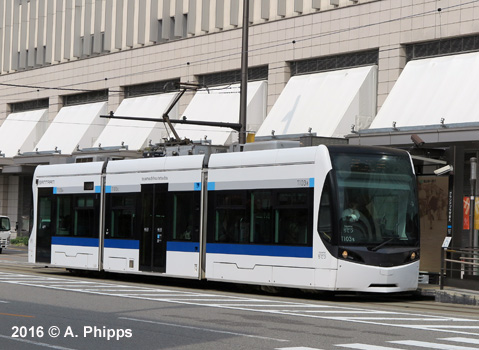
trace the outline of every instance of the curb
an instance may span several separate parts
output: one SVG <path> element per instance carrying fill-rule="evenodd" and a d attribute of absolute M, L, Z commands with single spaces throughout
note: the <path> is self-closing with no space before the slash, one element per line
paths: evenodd
<path fill-rule="evenodd" d="M 433 297 L 436 302 L 444 303 L 457 304 L 476 306 L 479 306 L 479 294 L 464 292 L 466 291 L 454 290 L 444 290 L 424 288 L 418 288 L 418 294 L 425 297 Z"/>

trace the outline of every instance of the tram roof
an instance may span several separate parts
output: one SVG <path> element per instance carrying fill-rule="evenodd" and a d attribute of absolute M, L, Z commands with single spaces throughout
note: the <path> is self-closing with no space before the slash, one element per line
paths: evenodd
<path fill-rule="evenodd" d="M 64 164 L 44 165 L 40 165 L 36 167 L 35 173 L 34 177 L 51 176 L 59 176 L 82 175 L 92 175 L 101 174 L 104 162 L 90 162 L 86 163 L 74 163 Z"/>
<path fill-rule="evenodd" d="M 144 172 L 176 170 L 180 170 L 201 169 L 203 165 L 204 155 L 178 156 L 174 156 L 151 158 L 132 159 L 119 161 L 110 161 L 107 166 L 107 173 L 110 174 L 115 173 L 138 172 Z"/>
<path fill-rule="evenodd" d="M 226 153 L 215 154 L 211 155 L 209 162 L 209 168 L 236 167 L 242 167 L 268 165 L 303 163 L 313 163 L 319 148 L 326 150 L 326 146 L 318 146 L 316 147 L 306 147 L 283 149 L 278 149 L 257 151 Z"/>

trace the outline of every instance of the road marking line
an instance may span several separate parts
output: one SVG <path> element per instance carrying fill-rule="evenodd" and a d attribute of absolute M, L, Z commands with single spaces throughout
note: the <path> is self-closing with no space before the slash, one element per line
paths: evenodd
<path fill-rule="evenodd" d="M 165 298 L 165 300 L 168 300 L 168 297 L 174 297 L 178 295 L 172 294 L 152 293 L 148 293 L 144 292 L 146 293 L 113 293 L 110 295 L 121 296 L 141 296 L 152 297 Z M 88 289 L 83 291 L 88 292 L 93 291 L 89 289 Z M 101 292 L 101 290 L 98 291 Z M 95 291 L 94 289 L 93 292 Z"/>
<path fill-rule="evenodd" d="M 270 340 L 281 342 L 289 342 L 290 340 L 266 337 L 247 334 L 225 331 L 211 329 L 199 327 L 167 323 L 140 319 L 125 317 L 120 317 L 118 318 L 131 321 L 147 323 L 160 325 L 174 327 L 189 329 L 198 330 L 208 332 L 226 334 L 251 338 L 255 338 L 259 339 Z"/>
<path fill-rule="evenodd" d="M 48 280 L 43 280 L 39 281 L 40 283 L 47 284 L 53 284 L 58 283 L 71 285 L 72 284 L 86 285 L 86 284 L 90 285 L 94 284 L 92 282 L 80 281 L 63 281 L 59 279 L 50 279 Z M 27 281 L 25 282 L 31 282 L 29 281 L 31 280 Z"/>
<path fill-rule="evenodd" d="M 285 348 L 275 348 L 275 350 L 322 350 L 317 348 L 303 347 L 287 347 Z"/>
<path fill-rule="evenodd" d="M 0 315 L 11 316 L 20 317 L 29 318 L 33 318 L 36 316 L 26 315 L 13 314 L 7 313 L 0 313 Z"/>
<path fill-rule="evenodd" d="M 34 280 L 39 280 L 44 279 L 44 277 L 34 276 L 29 277 L 25 276 L 3 276 L 5 277 L 0 277 L 0 280 L 29 280 L 27 281 Z"/>
<path fill-rule="evenodd" d="M 442 328 L 449 329 L 449 328 L 456 329 L 479 329 L 479 326 L 473 326 L 465 325 L 461 326 L 449 325 L 424 325 L 422 327 Z"/>
<path fill-rule="evenodd" d="M 381 320 L 402 321 L 432 321 L 436 322 L 439 321 L 443 322 L 450 321 L 450 319 L 446 318 L 441 319 L 421 318 L 399 318 L 390 317 L 392 318 L 382 317 L 357 317 L 351 316 L 353 317 L 342 317 L 339 319 L 344 319 L 346 318 L 350 320 Z M 435 325 L 431 325 L 432 327 L 436 327 Z"/>
<path fill-rule="evenodd" d="M 84 288 L 80 290 L 83 291 L 99 291 L 118 292 L 142 292 L 142 290 L 132 289 L 114 289 L 94 288 Z M 152 293 L 149 291 L 145 290 L 144 293 L 138 293 L 138 295 L 144 295 L 147 293 Z M 121 293 L 123 294 L 118 294 L 121 295 L 128 295 L 133 293 Z M 161 295 L 161 293 L 158 293 L 154 295 Z"/>
<path fill-rule="evenodd" d="M 455 342 L 459 342 L 471 344 L 479 344 L 479 339 L 466 338 L 462 337 L 453 337 L 451 338 L 443 338 L 439 340 L 442 340 Z"/>
<path fill-rule="evenodd" d="M 353 314 L 357 313 L 364 314 L 399 314 L 395 312 L 383 311 L 377 311 L 373 310 L 367 311 L 368 310 L 358 312 L 357 310 L 350 310 L 352 311 L 344 310 L 306 310 L 302 312 L 313 313 L 320 313 L 341 314 Z M 352 316 L 348 318 L 356 318 Z M 283 311 L 287 311 L 289 310 L 285 310 Z M 366 317 L 363 319 L 367 319 Z M 374 318 L 372 319 L 376 319 L 378 318 Z M 341 316 L 344 317 L 346 316 Z M 361 317 L 356 317 L 359 318 Z"/>
<path fill-rule="evenodd" d="M 390 343 L 412 346 L 421 347 L 429 349 L 450 350 L 477 350 L 479 349 L 475 347 L 473 348 L 471 347 L 459 346 L 448 344 L 443 344 L 427 342 L 419 341 L 407 340 L 405 341 L 387 341 Z"/>
<path fill-rule="evenodd" d="M 53 349 L 60 350 L 75 350 L 75 349 L 58 346 L 45 343 L 38 342 L 32 341 L 25 339 L 15 338 L 9 337 L 11 336 L 0 335 L 0 338 L 3 338 L 15 341 L 17 341 L 25 343 L 32 344 L 37 346 L 41 346 Z"/>
<path fill-rule="evenodd" d="M 388 347 L 371 345 L 367 344 L 354 343 L 352 344 L 348 344 L 334 345 L 338 347 L 342 347 L 360 350 L 404 350 L 402 349 Z"/>

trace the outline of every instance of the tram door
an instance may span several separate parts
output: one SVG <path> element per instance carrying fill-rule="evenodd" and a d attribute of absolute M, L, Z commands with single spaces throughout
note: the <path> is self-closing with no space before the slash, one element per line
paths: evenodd
<path fill-rule="evenodd" d="M 140 243 L 140 270 L 145 271 L 166 272 L 166 244 L 167 240 L 166 223 L 167 205 L 166 201 L 168 186 L 167 184 L 154 184 L 152 185 L 142 185 L 141 191 L 142 195 L 142 227 Z"/>

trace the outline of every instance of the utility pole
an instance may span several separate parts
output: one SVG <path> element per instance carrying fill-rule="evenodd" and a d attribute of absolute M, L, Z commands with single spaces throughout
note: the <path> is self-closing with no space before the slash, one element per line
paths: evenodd
<path fill-rule="evenodd" d="M 476 195 L 475 191 L 477 176 L 477 157 L 470 157 L 470 168 L 471 172 L 470 179 L 471 192 L 470 203 L 470 224 L 469 247 L 474 249 L 474 234 L 475 224 L 474 220 L 475 218 L 474 214 L 475 210 L 475 195 Z"/>
<path fill-rule="evenodd" d="M 246 132 L 247 110 L 247 94 L 248 72 L 248 52 L 249 18 L 249 0 L 243 0 L 243 17 L 242 40 L 241 69 L 240 99 L 239 125 L 240 123 L 241 127 L 239 134 L 239 144 L 246 144 Z"/>
<path fill-rule="evenodd" d="M 475 203 L 477 172 L 477 157 L 470 157 L 470 168 L 471 172 L 470 179 L 471 192 L 470 207 L 470 224 L 469 243 L 469 247 L 471 250 L 471 258 L 469 261 L 470 263 L 474 263 L 477 261 L 473 258 L 476 258 L 476 255 L 474 253 L 474 248 L 477 248 L 474 246 L 475 218 Z M 467 269 L 470 273 L 470 275 L 474 275 L 475 270 L 474 265 L 470 265 Z"/>

